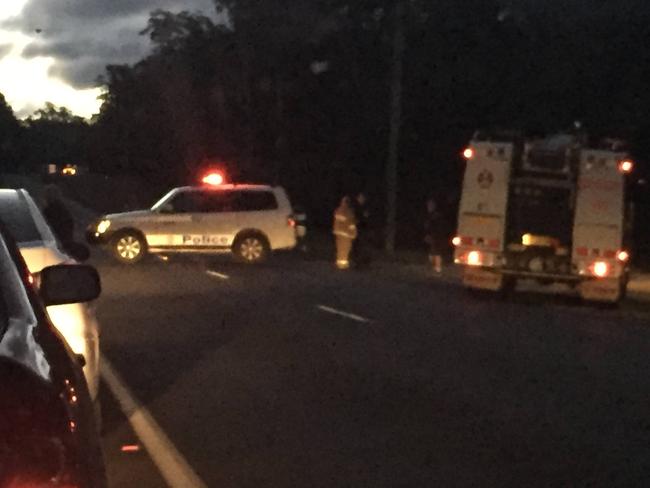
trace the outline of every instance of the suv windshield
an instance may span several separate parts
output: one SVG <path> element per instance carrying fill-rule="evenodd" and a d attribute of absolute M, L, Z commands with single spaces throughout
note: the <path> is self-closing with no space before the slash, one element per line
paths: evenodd
<path fill-rule="evenodd" d="M 176 194 L 178 191 L 178 189 L 173 189 L 167 193 L 156 202 L 151 208 L 152 211 L 158 211 L 162 209 Z"/>

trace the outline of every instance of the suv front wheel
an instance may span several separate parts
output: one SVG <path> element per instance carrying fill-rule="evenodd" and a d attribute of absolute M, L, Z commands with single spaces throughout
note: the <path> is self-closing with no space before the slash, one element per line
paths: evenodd
<path fill-rule="evenodd" d="M 135 232 L 127 231 L 116 235 L 112 241 L 111 250 L 118 261 L 128 264 L 134 264 L 140 261 L 146 253 L 146 242 L 142 236 Z"/>
<path fill-rule="evenodd" d="M 243 262 L 252 264 L 264 262 L 267 258 L 270 251 L 268 241 L 261 235 L 254 233 L 250 233 L 238 237 L 235 242 L 233 248 L 233 252 L 238 259 Z"/>

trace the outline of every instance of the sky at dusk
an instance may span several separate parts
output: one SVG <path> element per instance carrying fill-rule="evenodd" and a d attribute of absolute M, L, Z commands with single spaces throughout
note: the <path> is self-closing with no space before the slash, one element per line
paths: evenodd
<path fill-rule="evenodd" d="M 89 117 L 98 112 L 100 103 L 97 98 L 101 93 L 97 80 L 107 64 L 133 63 L 145 56 L 151 48 L 148 38 L 139 34 L 146 26 L 149 13 L 159 8 L 176 12 L 184 10 L 193 12 L 198 11 L 213 16 L 215 9 L 211 0 L 3 0 L 0 3 L 0 90 L 19 117 L 26 117 L 49 102 L 70 108 L 74 114 Z"/>

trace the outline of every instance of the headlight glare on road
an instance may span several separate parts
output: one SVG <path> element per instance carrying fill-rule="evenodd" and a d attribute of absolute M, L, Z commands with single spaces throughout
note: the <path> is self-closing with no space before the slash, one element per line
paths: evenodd
<path fill-rule="evenodd" d="M 109 228 L 111 224 L 112 223 L 108 220 L 103 220 L 98 223 L 97 228 L 97 233 L 102 234 L 106 232 Z"/>

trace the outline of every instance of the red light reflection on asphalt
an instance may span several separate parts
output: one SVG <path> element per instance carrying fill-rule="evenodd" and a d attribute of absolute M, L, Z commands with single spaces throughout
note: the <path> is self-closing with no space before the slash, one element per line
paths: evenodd
<path fill-rule="evenodd" d="M 123 445 L 121 448 L 121 452 L 136 452 L 140 451 L 140 446 L 136 444 L 131 444 L 133 445 Z"/>

